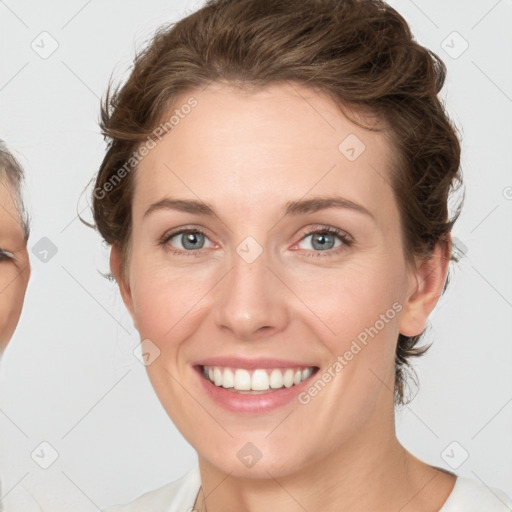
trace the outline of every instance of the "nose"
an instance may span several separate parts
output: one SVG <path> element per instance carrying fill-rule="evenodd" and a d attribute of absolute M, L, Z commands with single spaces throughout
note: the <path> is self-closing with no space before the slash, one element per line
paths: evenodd
<path fill-rule="evenodd" d="M 249 341 L 270 336 L 285 329 L 289 316 L 286 304 L 288 291 L 286 287 L 271 268 L 265 250 L 253 262 L 244 258 L 242 252 L 233 254 L 233 265 L 227 276 L 222 280 L 220 296 L 217 296 L 216 304 L 217 308 L 215 317 L 218 326 L 224 330 L 229 330 L 234 338 L 241 341 Z"/>

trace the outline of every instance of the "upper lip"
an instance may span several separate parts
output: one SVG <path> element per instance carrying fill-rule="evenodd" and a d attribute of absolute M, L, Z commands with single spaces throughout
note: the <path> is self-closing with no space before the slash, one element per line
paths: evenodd
<path fill-rule="evenodd" d="M 193 365 L 198 366 L 208 366 L 227 367 L 245 369 L 261 369 L 284 368 L 311 367 L 317 367 L 317 365 L 311 363 L 294 360 L 273 358 L 269 357 L 247 358 L 243 358 L 232 356 L 215 356 L 217 357 L 206 358 L 198 361 Z"/>

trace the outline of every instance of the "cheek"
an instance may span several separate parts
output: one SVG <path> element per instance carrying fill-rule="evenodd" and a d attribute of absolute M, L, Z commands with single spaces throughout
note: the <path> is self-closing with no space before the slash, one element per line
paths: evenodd
<path fill-rule="evenodd" d="M 202 299 L 213 286 L 215 281 L 211 276 L 202 271 L 190 271 L 179 269 L 137 266 L 135 261 L 134 270 L 131 277 L 131 287 L 134 311 L 141 339 L 150 338 L 161 350 L 172 345 L 172 340 L 186 337 L 186 330 L 194 325 L 194 321 L 201 312 Z"/>
<path fill-rule="evenodd" d="M 399 333 L 399 320 L 401 315 L 405 277 L 399 258 L 385 257 L 361 258 L 327 273 L 323 269 L 318 271 L 317 280 L 312 274 L 294 290 L 304 303 L 310 307 L 314 314 L 308 316 L 308 326 L 328 351 L 332 360 L 331 375 L 335 375 L 333 389 L 338 404 L 343 410 L 355 415 L 372 409 L 383 380 L 389 388 L 393 388 L 395 352 L 396 343 Z M 304 396 L 306 402 L 310 397 Z M 330 381 L 330 375 L 325 375 Z"/>
<path fill-rule="evenodd" d="M 364 338 L 365 329 L 370 329 L 377 324 L 377 329 L 387 331 L 398 324 L 395 303 L 401 299 L 405 281 L 400 259 L 389 254 L 377 255 L 370 257 L 355 258 L 328 268 L 317 265 L 301 264 L 283 268 L 278 272 L 294 293 L 285 292 L 278 306 L 288 308 L 299 321 L 308 322 L 316 334 L 336 355 L 345 350 L 346 345 L 359 336 Z M 141 337 L 152 339 L 155 343 L 168 346 L 172 339 L 185 339 L 188 330 L 193 330 L 204 316 L 205 308 L 213 308 L 212 298 L 222 286 L 221 277 L 224 272 L 217 267 L 203 265 L 168 268 L 164 265 L 147 266 L 134 258 L 133 272 L 130 278 L 135 317 Z M 386 328 L 382 329 L 380 319 L 385 314 Z"/>
<path fill-rule="evenodd" d="M 386 315 L 385 322 L 386 326 L 398 324 L 396 303 L 401 304 L 405 280 L 398 264 L 394 265 L 372 257 L 372 260 L 353 262 L 331 269 L 317 269 L 310 272 L 307 278 L 289 275 L 287 280 L 297 283 L 293 289 L 301 300 L 314 314 L 318 327 L 323 326 L 324 339 L 332 341 L 334 350 L 338 341 L 355 338 L 360 333 L 377 323 L 380 331 L 383 327 L 379 321 L 382 315 Z"/>
<path fill-rule="evenodd" d="M 0 346 L 5 347 L 10 339 L 15 329 L 20 317 L 22 309 L 26 284 L 20 276 L 16 279 L 16 274 L 12 273 L 9 277 L 6 276 L 5 282 L 11 282 L 0 295 Z"/>

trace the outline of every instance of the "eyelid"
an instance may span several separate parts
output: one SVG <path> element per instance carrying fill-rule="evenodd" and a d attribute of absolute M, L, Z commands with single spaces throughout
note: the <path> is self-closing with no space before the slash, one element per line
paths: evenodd
<path fill-rule="evenodd" d="M 11 252 L 0 248 L 0 258 L 4 258 L 13 260 L 14 259 L 15 259 L 14 253 Z"/>
<path fill-rule="evenodd" d="M 166 246 L 169 241 L 176 236 L 181 234 L 188 233 L 195 233 L 200 234 L 208 238 L 212 244 L 217 245 L 211 241 L 205 229 L 191 226 L 182 226 L 182 227 L 174 229 L 168 231 L 158 240 L 156 245 Z M 185 251 L 178 249 L 168 249 L 172 252 L 179 254 L 184 254 L 200 253 L 201 249 L 193 251 Z"/>
<path fill-rule="evenodd" d="M 320 225 L 320 224 L 312 228 L 308 228 L 306 232 L 302 234 L 302 235 L 299 241 L 301 241 L 307 236 L 317 233 L 322 233 L 326 232 L 332 234 L 348 241 L 353 242 L 353 237 L 349 233 L 342 229 L 327 225 Z"/>
<path fill-rule="evenodd" d="M 337 237 L 342 242 L 340 246 L 334 248 L 321 251 L 315 250 L 305 250 L 301 256 L 306 257 L 326 257 L 326 258 L 339 256 L 343 252 L 345 251 L 353 245 L 354 241 L 353 237 L 348 233 L 341 229 L 326 225 L 318 225 L 315 227 L 309 228 L 306 232 L 302 234 L 299 241 L 291 247 L 295 247 L 307 237 L 317 233 L 328 233 L 329 235 Z"/>
<path fill-rule="evenodd" d="M 352 236 L 342 229 L 327 225 L 317 225 L 314 227 L 308 228 L 306 232 L 302 233 L 300 239 L 291 247 L 294 247 L 308 236 L 318 233 L 328 233 L 339 238 L 342 242 L 341 246 L 334 249 L 329 249 L 324 251 L 306 250 L 309 256 L 326 256 L 324 257 L 334 256 L 345 250 L 353 244 L 354 240 Z M 191 226 L 183 226 L 167 232 L 159 239 L 157 245 L 166 246 L 169 240 L 180 234 L 189 233 L 195 233 L 200 234 L 209 239 L 212 244 L 216 245 L 215 242 L 211 241 L 205 229 Z M 203 248 L 196 250 L 183 250 L 170 248 L 169 251 L 177 255 L 196 256 L 202 255 Z"/>

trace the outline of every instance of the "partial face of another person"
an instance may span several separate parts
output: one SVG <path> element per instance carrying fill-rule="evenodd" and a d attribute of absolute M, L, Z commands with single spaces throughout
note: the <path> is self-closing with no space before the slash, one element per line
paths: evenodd
<path fill-rule="evenodd" d="M 397 335 L 420 335 L 439 294 L 406 265 L 397 204 L 389 182 L 393 159 L 392 147 L 383 133 L 362 129 L 343 116 L 329 98 L 306 88 L 275 85 L 251 93 L 214 83 L 203 91 L 186 93 L 174 104 L 173 111 L 193 96 L 198 104 L 154 147 L 136 169 L 129 264 L 122 278 L 120 254 L 114 245 L 110 264 L 143 342 L 149 377 L 165 410 L 202 459 L 230 474 L 264 478 L 283 476 L 318 465 L 343 449 L 355 452 L 389 428 L 391 421 Z M 258 461 L 255 465 L 244 464 L 247 458 Z"/>
<path fill-rule="evenodd" d="M 1 176 L 0 181 L 0 353 L 5 349 L 14 332 L 20 317 L 30 273 L 30 266 L 25 238 L 13 188 L 5 176 Z"/>

